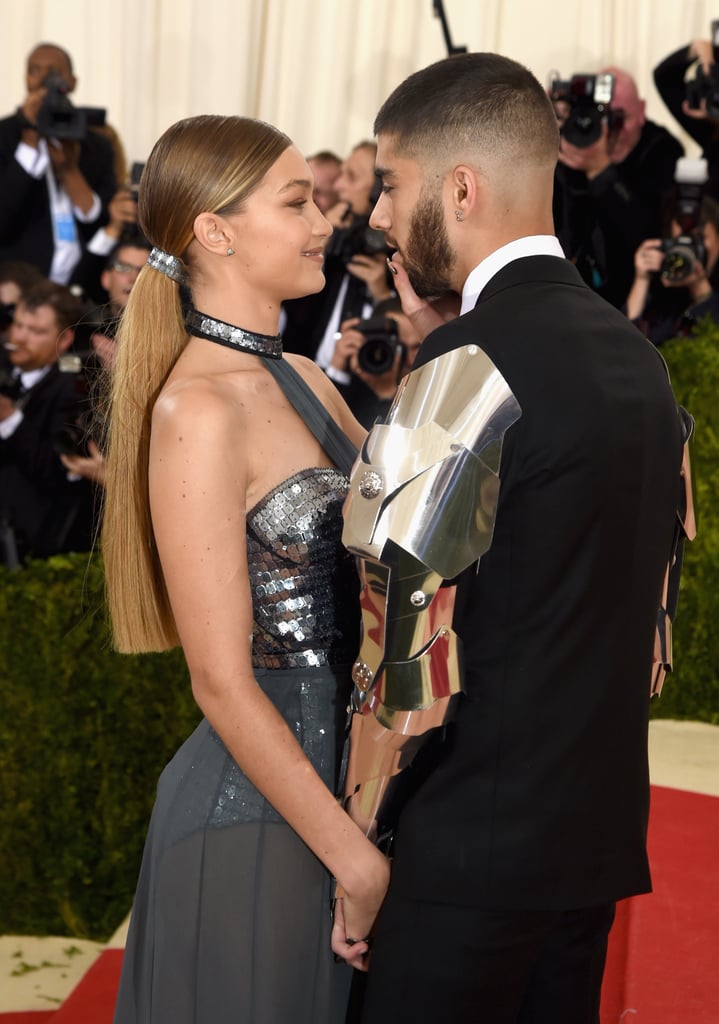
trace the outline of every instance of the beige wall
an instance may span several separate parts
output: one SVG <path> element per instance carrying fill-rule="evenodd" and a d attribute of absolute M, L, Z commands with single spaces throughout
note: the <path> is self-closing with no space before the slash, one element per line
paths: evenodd
<path fill-rule="evenodd" d="M 120 132 L 130 161 L 144 159 L 157 136 L 172 122 L 186 115 L 209 112 L 249 114 L 269 120 L 288 132 L 305 152 L 328 146 L 343 155 L 353 143 L 371 134 L 373 115 L 389 91 L 408 73 L 447 54 L 440 23 L 433 15 L 431 0 L 0 0 L 0 113 L 13 111 L 23 99 L 25 55 L 40 40 L 57 42 L 72 52 L 79 81 L 75 102 L 107 107 L 109 120 Z M 551 67 L 564 76 L 614 63 L 633 72 L 647 101 L 649 116 L 676 129 L 651 84 L 651 70 L 664 56 L 692 38 L 708 36 L 711 17 L 719 15 L 719 4 L 704 0 L 444 0 L 454 43 L 476 50 L 494 50 L 524 62 L 544 82 Z"/>

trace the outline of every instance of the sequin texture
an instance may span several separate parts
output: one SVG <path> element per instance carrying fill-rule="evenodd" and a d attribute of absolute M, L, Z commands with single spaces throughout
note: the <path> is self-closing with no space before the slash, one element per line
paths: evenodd
<path fill-rule="evenodd" d="M 354 560 L 344 552 L 341 543 L 341 510 L 348 488 L 347 478 L 335 468 L 305 469 L 285 481 L 259 502 L 247 515 L 247 541 L 248 563 L 253 605 L 253 665 L 266 668 L 292 668 L 351 663 L 356 656 L 358 631 L 356 608 L 357 582 Z"/>

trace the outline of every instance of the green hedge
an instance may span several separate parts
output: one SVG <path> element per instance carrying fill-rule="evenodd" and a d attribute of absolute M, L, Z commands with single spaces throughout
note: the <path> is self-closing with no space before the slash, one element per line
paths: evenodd
<path fill-rule="evenodd" d="M 651 704 L 653 717 L 699 720 L 719 725 L 719 327 L 708 319 L 688 338 L 675 340 L 661 347 L 678 401 L 690 411 L 696 422 L 692 454 L 698 528 L 697 539 L 687 545 L 674 633 L 674 671 L 668 675 L 661 696 Z"/>
<path fill-rule="evenodd" d="M 126 656 L 111 653 L 103 609 L 102 571 L 98 560 L 76 555 L 56 557 L 14 573 L 0 568 L 0 934 L 65 934 L 103 940 L 113 932 L 130 908 L 156 782 L 162 767 L 199 719 L 180 651 L 161 655 Z"/>
<path fill-rule="evenodd" d="M 68 934 L 103 940 L 116 928 L 130 907 L 157 778 L 164 764 L 199 719 L 181 653 L 126 657 L 111 653 L 103 609 L 102 572 L 98 558 L 63 555 L 16 572 L 0 570 L 0 933 Z M 670 343 L 663 350 L 679 400 L 693 413 L 697 424 L 693 457 L 700 533 L 688 547 L 675 632 L 675 672 L 667 678 L 662 697 L 652 703 L 652 715 L 719 723 L 719 586 L 719 451 L 717 420 L 719 397 L 719 329 L 703 328 L 695 338 Z"/>

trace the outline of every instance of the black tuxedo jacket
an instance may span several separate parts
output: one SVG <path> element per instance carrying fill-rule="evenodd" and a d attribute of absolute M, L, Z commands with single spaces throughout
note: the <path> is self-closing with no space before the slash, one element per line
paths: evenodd
<path fill-rule="evenodd" d="M 66 551 L 88 551 L 92 543 L 93 489 L 88 480 L 68 481 L 66 470 L 53 447 L 53 441 L 62 428 L 75 422 L 85 409 L 86 397 L 78 391 L 76 375 L 61 372 L 54 366 L 25 396 L 24 420 L 9 438 L 0 440 L 0 512 L 14 529 L 21 557 L 31 556 L 44 557 Z"/>
<path fill-rule="evenodd" d="M 501 465 L 501 488 L 493 542 L 481 562 L 459 577 L 454 626 L 464 645 L 466 689 L 435 766 L 402 812 L 396 839 L 393 885 L 407 895 L 433 901 L 518 909 L 565 909 L 596 905 L 648 890 L 650 883 L 645 844 L 648 807 L 647 724 L 654 628 L 678 501 L 681 437 L 677 407 L 662 360 L 651 344 L 618 312 L 585 286 L 573 265 L 558 257 L 521 258 L 500 270 L 483 291 L 474 310 L 430 334 L 419 351 L 418 366 L 451 349 L 473 343 L 484 349 L 504 376 L 522 407 L 522 416 L 506 434 Z"/>
<path fill-rule="evenodd" d="M 21 138 L 22 125 L 16 114 L 0 121 L 0 260 L 22 260 L 37 266 L 46 276 L 49 272 L 54 251 L 54 240 L 46 178 L 35 179 L 26 173 L 13 155 Z M 107 206 L 116 189 L 112 144 L 97 132 L 89 130 L 80 150 L 79 167 L 88 183 L 100 198 L 103 208 L 97 220 L 87 224 L 76 222 L 80 245 L 89 240 L 99 226 L 106 221 Z"/>

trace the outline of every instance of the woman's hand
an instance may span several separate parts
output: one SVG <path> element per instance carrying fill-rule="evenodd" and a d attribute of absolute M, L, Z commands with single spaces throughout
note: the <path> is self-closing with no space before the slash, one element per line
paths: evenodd
<path fill-rule="evenodd" d="M 349 892 L 339 887 L 335 905 L 331 944 L 334 954 L 359 970 L 366 971 L 368 967 L 368 956 L 371 946 L 371 934 L 389 885 L 390 875 L 390 862 L 372 846 L 370 852 L 371 864 Z"/>

